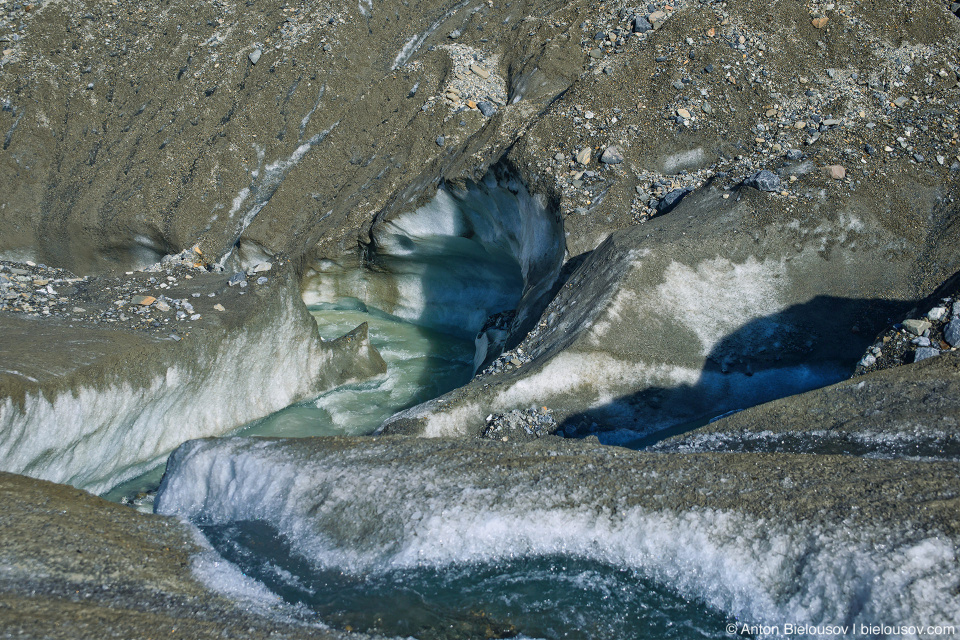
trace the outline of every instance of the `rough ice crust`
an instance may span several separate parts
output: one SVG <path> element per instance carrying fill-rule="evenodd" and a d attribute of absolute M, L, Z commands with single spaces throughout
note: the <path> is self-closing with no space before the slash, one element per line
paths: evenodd
<path fill-rule="evenodd" d="M 21 407 L 9 397 L 0 401 L 0 469 L 42 479 L 69 484 L 99 494 L 155 466 L 179 444 L 192 438 L 222 435 L 246 423 L 269 414 L 331 386 L 328 368 L 335 351 L 304 335 L 303 317 L 290 300 L 277 310 L 277 316 L 270 325 L 258 331 L 242 331 L 226 337 L 208 357 L 200 357 L 194 362 L 169 367 L 144 386 L 131 385 L 119 373 L 114 382 L 99 386 L 81 386 L 50 397 L 41 392 L 28 393 Z"/>
<path fill-rule="evenodd" d="M 504 555 L 569 554 L 634 568 L 683 594 L 752 624 L 916 624 L 954 624 L 960 615 L 960 599 L 956 596 L 958 540 L 934 534 L 900 537 L 882 523 L 868 527 L 839 516 L 807 522 L 786 510 L 775 522 L 733 509 L 695 506 L 684 509 L 650 507 L 631 499 L 631 492 L 650 484 L 669 494 L 676 478 L 665 478 L 636 464 L 629 483 L 617 486 L 612 495 L 572 479 L 565 484 L 571 458 L 559 459 L 565 473 L 550 474 L 548 466 L 524 476 L 509 464 L 499 468 L 493 455 L 481 466 L 465 464 L 452 474 L 430 456 L 390 455 L 385 446 L 301 450 L 290 442 L 231 439 L 189 442 L 173 454 L 156 505 L 157 513 L 176 514 L 209 524 L 262 519 L 275 526 L 304 557 L 319 566 L 357 573 L 423 565 L 437 566 L 464 561 L 495 561 Z"/>

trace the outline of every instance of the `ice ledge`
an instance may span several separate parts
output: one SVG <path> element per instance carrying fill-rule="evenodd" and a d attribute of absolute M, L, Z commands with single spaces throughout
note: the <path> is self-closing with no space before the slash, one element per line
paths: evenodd
<path fill-rule="evenodd" d="M 204 291 L 221 292 L 210 302 L 222 300 L 228 311 L 206 313 L 180 341 L 136 331 L 69 326 L 54 320 L 34 320 L 8 315 L 0 317 L 4 342 L 0 349 L 5 368 L 18 374 L 0 373 L 0 470 L 73 485 L 99 494 L 155 465 L 181 443 L 192 438 L 222 435 L 246 423 L 345 382 L 383 373 L 386 365 L 367 339 L 365 324 L 337 341 L 323 342 L 293 283 L 277 273 L 272 286 L 252 287 L 242 296 L 226 284 L 227 277 L 209 274 L 188 281 Z"/>

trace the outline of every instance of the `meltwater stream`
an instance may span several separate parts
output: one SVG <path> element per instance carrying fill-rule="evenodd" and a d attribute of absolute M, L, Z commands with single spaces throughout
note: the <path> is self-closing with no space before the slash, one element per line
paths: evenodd
<path fill-rule="evenodd" d="M 318 614 L 325 623 L 339 628 L 428 640 L 488 638 L 565 638 L 577 640 L 624 640 L 632 638 L 673 638 L 686 640 L 728 637 L 724 630 L 726 618 L 684 599 L 632 570 L 585 558 L 557 555 L 521 557 L 492 562 L 406 568 L 356 575 L 318 567 L 297 554 L 283 536 L 265 522 L 245 521 L 222 525 L 207 525 L 200 528 L 219 553 L 289 603 L 305 606 Z"/>
<path fill-rule="evenodd" d="M 460 190 L 441 188 L 434 199 L 418 209 L 378 222 L 371 231 L 372 242 L 362 260 L 317 261 L 305 276 L 303 295 L 324 339 L 333 339 L 367 321 L 370 341 L 387 363 L 387 373 L 362 382 L 346 385 L 247 425 L 234 435 L 292 437 L 371 434 L 387 417 L 467 383 L 474 371 L 540 314 L 563 261 L 563 225 L 543 200 L 530 194 L 509 172 L 499 170 Z M 306 607 L 335 628 L 430 640 L 474 638 L 574 638 L 608 640 L 631 638 L 721 638 L 727 621 L 721 614 L 642 577 L 637 571 L 595 559 L 562 555 L 493 554 L 489 559 L 359 570 L 322 561 L 258 515 L 213 522 L 200 512 L 194 519 L 216 552 L 290 604 Z M 284 484 L 277 493 L 255 499 L 265 506 L 277 499 L 286 503 L 296 493 Z M 267 465 L 236 472 L 249 479 L 272 477 Z M 353 503 L 350 483 L 333 483 Z M 391 535 L 389 526 L 375 518 L 380 534 Z M 157 486 L 159 472 L 140 483 Z M 129 484 L 118 489 L 128 495 L 140 488 Z M 385 480 L 370 477 L 364 491 Z M 444 480 L 456 486 L 456 473 Z M 311 484 L 306 470 L 299 480 Z M 160 502 L 172 499 L 161 491 Z"/>

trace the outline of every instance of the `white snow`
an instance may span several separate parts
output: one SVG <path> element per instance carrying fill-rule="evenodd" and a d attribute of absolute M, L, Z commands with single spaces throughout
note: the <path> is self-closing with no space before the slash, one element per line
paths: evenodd
<path fill-rule="evenodd" d="M 718 257 L 698 263 L 694 268 L 678 262 L 671 263 L 665 271 L 663 283 L 657 287 L 657 295 L 653 298 L 658 309 L 662 309 L 672 316 L 675 321 L 693 331 L 701 341 L 703 355 L 708 355 L 718 342 L 754 320 L 776 314 L 785 307 L 781 299 L 781 291 L 787 269 L 782 261 L 767 260 L 762 263 L 751 257 L 741 264 L 734 263 L 725 258 Z"/>

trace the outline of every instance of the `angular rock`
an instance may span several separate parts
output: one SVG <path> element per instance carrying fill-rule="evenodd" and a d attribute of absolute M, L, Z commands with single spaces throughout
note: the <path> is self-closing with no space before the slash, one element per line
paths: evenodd
<path fill-rule="evenodd" d="M 829 165 L 824 168 L 824 172 L 826 176 L 832 179 L 837 180 L 843 180 L 846 176 L 846 170 L 844 166 L 838 165 Z"/>
<path fill-rule="evenodd" d="M 944 328 L 943 333 L 945 341 L 952 347 L 956 347 L 960 346 L 960 318 L 953 318 Z"/>
<path fill-rule="evenodd" d="M 931 322 L 920 319 L 907 319 L 902 324 L 903 328 L 907 331 L 915 335 L 919 336 L 932 327 Z"/>
<path fill-rule="evenodd" d="M 634 20 L 632 28 L 633 32 L 638 33 L 646 33 L 652 30 L 653 26 L 648 20 L 645 16 L 637 15 Z"/>
<path fill-rule="evenodd" d="M 490 72 L 476 64 L 471 64 L 469 68 L 471 72 L 484 79 L 488 79 L 491 75 Z"/>
<path fill-rule="evenodd" d="M 743 185 L 767 192 L 776 192 L 780 191 L 781 182 L 778 175 L 768 170 L 761 170 L 744 180 Z"/>
<path fill-rule="evenodd" d="M 624 157 L 620 148 L 614 145 L 611 145 L 604 150 L 600 158 L 600 162 L 607 164 L 619 164 L 624 161 Z"/>
<path fill-rule="evenodd" d="M 496 113 L 496 108 L 491 102 L 487 101 L 482 101 L 476 104 L 478 110 L 486 117 L 490 117 Z"/>
<path fill-rule="evenodd" d="M 682 198 L 692 191 L 692 188 L 684 188 L 676 189 L 669 192 L 657 203 L 656 207 L 659 214 L 664 214 L 669 212 L 679 203 Z"/>
<path fill-rule="evenodd" d="M 941 351 L 934 347 L 926 347 L 920 347 L 916 349 L 914 361 L 918 362 L 941 355 Z"/>

